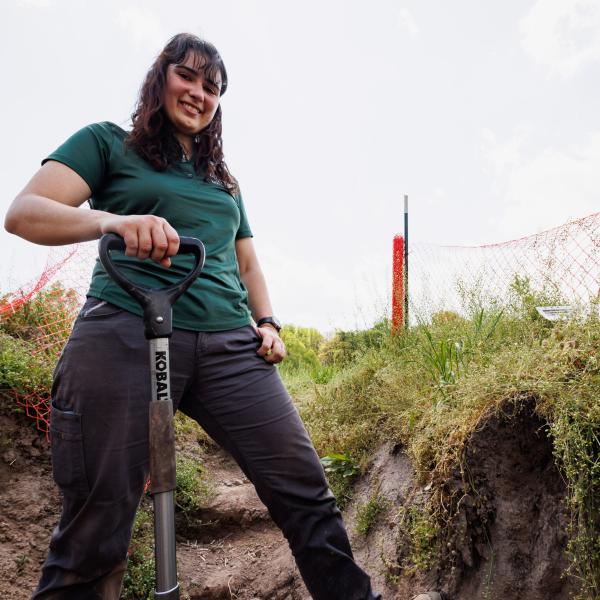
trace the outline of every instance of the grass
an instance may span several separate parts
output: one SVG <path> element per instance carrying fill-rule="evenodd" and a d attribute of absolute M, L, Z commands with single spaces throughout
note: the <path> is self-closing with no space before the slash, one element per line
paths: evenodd
<path fill-rule="evenodd" d="M 431 322 L 394 334 L 381 335 L 382 327 L 375 328 L 379 335 L 340 335 L 327 342 L 326 355 L 319 355 L 325 367 L 334 368 L 327 383 L 316 383 L 308 372 L 295 374 L 293 390 L 299 392 L 298 407 L 320 456 L 340 454 L 351 456 L 358 469 L 364 470 L 374 449 L 386 440 L 402 444 L 414 462 L 420 484 L 433 483 L 432 505 L 422 509 L 422 519 L 413 514 L 402 516 L 412 533 L 410 563 L 421 569 L 430 564 L 434 544 L 442 541 L 444 525 L 451 521 L 454 504 L 443 507 L 443 497 L 435 484 L 447 480 L 452 470 L 461 466 L 465 444 L 470 434 L 490 415 L 502 413 L 510 406 L 534 399 L 537 414 L 548 424 L 556 461 L 567 482 L 567 499 L 571 516 L 569 531 L 570 573 L 582 583 L 582 598 L 600 599 L 600 404 L 597 397 L 600 386 L 600 322 L 593 316 L 554 323 L 543 321 L 532 307 L 541 300 L 520 280 L 511 303 L 484 309 L 478 305 L 468 319 L 449 312 L 438 315 Z"/>
<path fill-rule="evenodd" d="M 472 297 L 464 304 L 471 307 L 468 317 L 449 312 L 435 314 L 431 321 L 392 335 L 385 319 L 368 331 L 340 332 L 327 341 L 313 330 L 285 327 L 290 358 L 279 366 L 320 456 L 344 456 L 331 464 L 330 480 L 342 503 L 350 498 L 354 473 L 364 471 L 374 450 L 383 442 L 401 443 L 415 465 L 419 482 L 432 486 L 430 503 L 398 517 L 406 526 L 410 550 L 402 568 L 428 569 L 456 503 L 444 504 L 440 484 L 462 465 L 466 439 L 487 418 L 533 398 L 537 415 L 547 423 L 557 463 L 567 483 L 567 500 L 570 516 L 568 551 L 571 557 L 569 573 L 581 582 L 581 598 L 600 600 L 600 401 L 600 322 L 595 313 L 566 322 L 549 323 L 539 318 L 535 305 L 564 303 L 554 294 L 533 291 L 526 279 L 515 279 L 512 297 L 484 305 Z M 20 393 L 47 394 L 56 353 L 35 352 L 38 331 L 45 332 L 47 305 L 64 307 L 65 318 L 70 314 L 71 292 L 57 287 L 0 321 L 0 388 Z M 136 520 L 125 598 L 144 598 L 153 577 L 147 543 L 147 511 L 143 504 Z M 197 465 L 197 457 L 183 457 L 196 464 L 180 464 L 178 507 L 192 515 L 207 492 L 206 475 Z M 199 448 L 212 442 L 189 422 L 177 420 L 178 435 L 197 441 Z M 375 522 L 377 501 L 364 508 L 364 526 Z"/>

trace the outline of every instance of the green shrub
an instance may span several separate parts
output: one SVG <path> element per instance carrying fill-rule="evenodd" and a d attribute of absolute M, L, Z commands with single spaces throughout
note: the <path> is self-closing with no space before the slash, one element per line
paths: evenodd
<path fill-rule="evenodd" d="M 0 388 L 12 390 L 21 395 L 32 393 L 49 394 L 51 384 L 52 372 L 55 362 L 43 354 L 35 353 L 31 343 L 0 332 Z"/>
<path fill-rule="evenodd" d="M 337 331 L 331 339 L 323 342 L 319 350 L 319 358 L 324 365 L 329 365 L 338 367 L 342 367 L 351 363 L 359 357 L 365 352 L 371 349 L 381 349 L 389 339 L 390 322 L 386 319 L 376 323 L 372 329 L 356 331 Z"/>
<path fill-rule="evenodd" d="M 323 340 L 323 336 L 315 329 L 304 328 L 291 325 L 285 325 L 281 331 L 281 336 L 286 346 L 287 354 L 285 359 L 281 364 L 280 369 L 286 372 L 310 371 L 321 366 L 317 354 L 319 348 Z"/>
<path fill-rule="evenodd" d="M 45 289 L 40 290 L 34 296 L 19 304 L 13 309 L 0 312 L 0 331 L 10 336 L 32 342 L 43 340 L 53 342 L 40 344 L 52 358 L 57 358 L 70 333 L 72 323 L 79 305 L 79 301 L 76 292 L 71 289 L 65 289 L 61 283 L 57 282 Z M 6 295 L 0 298 L 0 307 L 15 303 L 18 299 L 10 295 Z"/>

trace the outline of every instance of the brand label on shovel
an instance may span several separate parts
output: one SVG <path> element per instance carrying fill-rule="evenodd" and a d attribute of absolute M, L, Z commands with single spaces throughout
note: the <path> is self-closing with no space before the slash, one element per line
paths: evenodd
<path fill-rule="evenodd" d="M 152 391 L 153 401 L 162 401 L 170 399 L 169 370 L 169 362 L 168 339 L 163 338 L 151 340 L 151 360 L 152 382 L 153 389 Z"/>

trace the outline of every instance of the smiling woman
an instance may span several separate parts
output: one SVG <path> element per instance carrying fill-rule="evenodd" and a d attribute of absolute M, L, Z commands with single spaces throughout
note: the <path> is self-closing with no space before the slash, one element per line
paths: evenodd
<path fill-rule="evenodd" d="M 165 169 L 169 161 L 176 161 L 181 158 L 193 160 L 196 170 L 205 168 L 207 177 L 218 181 L 230 191 L 236 191 L 237 185 L 224 162 L 221 138 L 222 128 L 222 111 L 219 100 L 227 89 L 228 77 L 222 59 L 213 45 L 203 40 L 191 45 L 185 34 L 172 39 L 159 56 L 147 76 L 142 88 L 136 109 L 132 117 L 133 127 L 127 142 L 158 170 Z"/>
<path fill-rule="evenodd" d="M 274 365 L 286 356 L 278 320 L 274 318 L 264 278 L 252 244 L 252 234 L 237 182 L 230 173 L 223 158 L 220 99 L 227 87 L 227 75 L 222 59 L 212 45 L 190 34 L 180 34 L 172 38 L 148 71 L 128 132 L 109 122 L 91 124 L 73 135 L 43 161 L 43 165 L 14 201 L 6 217 L 6 229 L 33 242 L 52 245 L 95 239 L 110 231 L 124 237 L 126 254 L 112 257 L 119 270 L 134 283 L 156 288 L 178 281 L 187 270 L 186 258 L 177 256 L 180 234 L 200 238 L 207 249 L 203 272 L 174 305 L 170 360 L 172 405 L 197 421 L 238 463 L 288 540 L 306 585 L 315 600 L 376 600 L 367 574 L 354 562 L 343 521 L 315 450 Z M 51 434 L 54 478 L 63 495 L 63 510 L 33 600 L 119 600 L 134 517 L 149 473 L 147 348 L 139 305 L 109 277 L 99 262 L 94 269 L 87 299 L 56 368 L 52 391 Z M 77 210 L 87 200 L 93 210 Z M 176 598 L 174 587 L 164 598 Z"/>

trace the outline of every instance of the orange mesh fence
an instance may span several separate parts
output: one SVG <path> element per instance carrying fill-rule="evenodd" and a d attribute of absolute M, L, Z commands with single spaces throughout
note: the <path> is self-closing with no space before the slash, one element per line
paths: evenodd
<path fill-rule="evenodd" d="M 46 358 L 52 364 L 57 360 L 71 329 L 73 321 L 84 300 L 97 250 L 97 243 L 92 242 L 73 246 L 57 247 L 50 250 L 45 268 L 40 276 L 17 290 L 7 294 L 0 299 L 0 326 L 2 330 L 26 341 L 33 357 Z M 23 407 L 27 415 L 36 421 L 37 428 L 41 431 L 48 433 L 50 408 L 49 390 L 12 391 L 16 402 Z"/>
<path fill-rule="evenodd" d="M 409 317 L 412 324 L 420 320 L 428 320 L 436 312 L 449 310 L 464 314 L 478 306 L 504 303 L 520 287 L 526 286 L 549 304 L 567 304 L 585 309 L 599 302 L 600 274 L 600 212 L 550 230 L 509 242 L 473 247 L 441 246 L 430 244 L 411 244 L 409 248 Z M 96 241 L 72 247 L 52 248 L 42 275 L 28 284 L 0 299 L 0 324 L 3 330 L 12 321 L 28 324 L 24 335 L 31 346 L 33 355 L 42 353 L 52 361 L 59 355 L 71 329 L 73 320 L 84 299 L 97 251 Z M 43 390 L 16 394 L 17 401 L 36 422 L 39 429 L 47 432 L 49 415 L 49 391 Z M 399 261 L 403 255 L 396 246 L 393 252 Z M 401 274 L 395 272 L 395 283 L 401 282 Z M 403 302 L 395 297 L 395 305 L 400 308 Z"/>
<path fill-rule="evenodd" d="M 479 306 L 504 305 L 517 295 L 530 294 L 545 305 L 568 305 L 585 311 L 598 302 L 600 281 L 600 213 L 596 213 L 553 229 L 508 242 L 471 247 L 441 246 L 430 244 L 411 244 L 409 250 L 410 269 L 408 290 L 410 305 L 411 323 L 428 319 L 437 311 L 454 311 L 464 315 Z"/>

